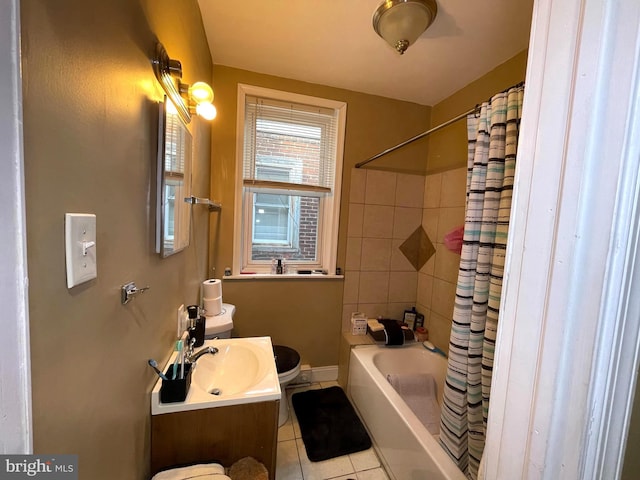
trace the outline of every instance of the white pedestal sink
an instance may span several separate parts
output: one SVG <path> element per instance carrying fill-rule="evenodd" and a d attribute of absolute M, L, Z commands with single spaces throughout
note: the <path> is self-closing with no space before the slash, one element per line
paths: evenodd
<path fill-rule="evenodd" d="M 270 337 L 248 337 L 205 341 L 204 345 L 196 349 L 196 351 L 211 345 L 219 350 L 216 354 L 205 354 L 197 360 L 193 369 L 191 385 L 187 396 L 184 402 L 168 403 L 160 403 L 160 389 L 163 382 L 159 379 L 152 391 L 151 403 L 152 415 L 179 412 L 232 405 L 279 400 L 282 396 Z M 168 366 L 172 364 L 177 354 L 174 352 L 163 371 L 167 370 Z"/>

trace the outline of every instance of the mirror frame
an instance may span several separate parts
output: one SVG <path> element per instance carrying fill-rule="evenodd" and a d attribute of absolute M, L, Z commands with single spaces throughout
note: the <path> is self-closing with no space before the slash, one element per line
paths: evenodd
<path fill-rule="evenodd" d="M 190 205 L 183 200 L 191 195 L 192 136 L 186 125 L 175 109 L 167 108 L 171 100 L 164 96 L 164 102 L 159 102 L 157 173 L 156 239 L 156 252 L 165 258 L 186 248 L 190 243 L 190 222 L 191 212 Z M 171 189 L 174 193 L 171 197 L 170 193 Z"/>

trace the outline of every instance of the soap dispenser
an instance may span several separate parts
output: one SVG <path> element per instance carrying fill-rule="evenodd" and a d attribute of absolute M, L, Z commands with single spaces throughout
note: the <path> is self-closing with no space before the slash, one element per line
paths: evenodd
<path fill-rule="evenodd" d="M 277 259 L 276 272 L 276 274 L 283 274 L 283 268 L 282 259 Z"/>
<path fill-rule="evenodd" d="M 189 328 L 188 328 L 190 340 L 195 339 L 194 347 L 198 347 L 203 345 L 204 341 L 205 333 L 205 322 L 206 320 L 204 316 L 199 316 L 199 307 L 196 305 L 188 305 L 187 309 L 189 321 Z"/>

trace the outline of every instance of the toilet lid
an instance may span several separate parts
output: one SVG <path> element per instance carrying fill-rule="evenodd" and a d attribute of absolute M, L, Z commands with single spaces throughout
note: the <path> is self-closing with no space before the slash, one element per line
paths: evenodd
<path fill-rule="evenodd" d="M 294 369 L 300 364 L 300 356 L 298 352 L 290 347 L 279 345 L 273 345 L 273 349 L 278 375 Z"/>

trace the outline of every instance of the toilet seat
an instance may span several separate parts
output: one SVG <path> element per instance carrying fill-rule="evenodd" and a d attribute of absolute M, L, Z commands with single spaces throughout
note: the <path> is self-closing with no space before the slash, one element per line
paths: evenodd
<path fill-rule="evenodd" d="M 291 381 L 297 377 L 300 371 L 300 356 L 298 352 L 292 348 L 281 345 L 273 345 L 274 356 L 280 384 L 287 383 Z"/>

